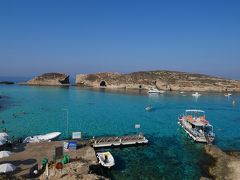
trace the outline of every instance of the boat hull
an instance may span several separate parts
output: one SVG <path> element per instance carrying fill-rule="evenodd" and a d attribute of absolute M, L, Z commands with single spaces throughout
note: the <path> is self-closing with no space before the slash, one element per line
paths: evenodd
<path fill-rule="evenodd" d="M 33 143 L 40 142 L 49 141 L 54 139 L 58 137 L 58 135 L 59 137 L 61 133 L 59 132 L 53 132 L 51 133 L 50 133 L 43 135 L 30 136 L 26 138 L 25 139 L 23 142 L 24 143 Z"/>
<path fill-rule="evenodd" d="M 104 152 L 102 153 L 97 153 L 97 157 L 99 161 L 100 164 L 104 167 L 110 168 L 115 165 L 115 161 L 111 153 L 109 152 Z"/>
<path fill-rule="evenodd" d="M 195 142 L 204 143 L 211 143 L 215 140 L 214 139 L 213 137 L 206 138 L 205 136 L 198 136 L 194 135 L 193 131 L 186 127 L 182 122 L 183 120 L 180 119 L 178 123 L 183 129 Z"/>

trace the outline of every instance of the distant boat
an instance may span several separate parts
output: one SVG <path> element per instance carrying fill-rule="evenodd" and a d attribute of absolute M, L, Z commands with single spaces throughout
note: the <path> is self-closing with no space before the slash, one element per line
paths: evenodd
<path fill-rule="evenodd" d="M 233 95 L 230 93 L 226 94 L 224 94 L 224 96 L 229 97 Z"/>
<path fill-rule="evenodd" d="M 26 138 L 25 139 L 23 142 L 24 143 L 31 143 L 42 142 L 51 140 L 57 138 L 59 136 L 60 136 L 61 133 L 59 132 L 54 132 L 50 133 L 42 135 L 30 136 Z"/>
<path fill-rule="evenodd" d="M 153 109 L 152 106 L 148 106 L 144 109 L 147 111 L 151 111 Z"/>
<path fill-rule="evenodd" d="M 183 90 L 182 92 L 181 90 L 180 94 L 184 94 Z"/>
<path fill-rule="evenodd" d="M 109 152 L 99 152 L 101 153 L 97 153 L 97 157 L 99 161 L 100 164 L 105 167 L 110 168 L 115 165 L 115 161 L 111 153 Z"/>
<path fill-rule="evenodd" d="M 153 88 L 153 87 L 149 89 L 148 93 L 151 94 L 162 94 L 166 92 L 162 90 L 159 90 L 155 88 Z"/>
<path fill-rule="evenodd" d="M 202 95 L 197 92 L 193 93 L 195 94 L 192 94 L 193 97 L 198 97 Z"/>
<path fill-rule="evenodd" d="M 178 123 L 184 130 L 194 141 L 199 142 L 210 143 L 214 141 L 215 135 L 213 132 L 213 128 L 211 124 L 207 121 L 205 116 L 205 112 L 201 110 L 187 110 L 186 109 L 185 114 L 181 115 L 178 120 L 179 120 Z"/>

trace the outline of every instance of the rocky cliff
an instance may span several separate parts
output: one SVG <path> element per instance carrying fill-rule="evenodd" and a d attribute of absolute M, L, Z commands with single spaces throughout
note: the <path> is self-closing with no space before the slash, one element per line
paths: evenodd
<path fill-rule="evenodd" d="M 221 78 L 209 76 L 208 75 L 196 74 L 182 72 L 168 71 L 143 71 L 141 72 L 136 72 L 127 74 L 111 73 L 82 74 L 76 75 L 76 85 L 80 86 L 110 88 L 120 88 L 143 89 L 148 89 L 153 86 L 155 86 L 159 89 L 164 90 L 189 91 L 213 91 L 217 92 L 230 91 L 235 91 L 240 92 L 240 81 L 234 80 L 229 80 Z"/>
<path fill-rule="evenodd" d="M 43 74 L 34 78 L 33 79 L 26 82 L 27 83 L 23 83 L 21 84 L 32 85 L 43 85 L 56 86 L 69 85 L 69 75 L 68 75 L 61 73 L 46 73 L 44 74 Z"/>

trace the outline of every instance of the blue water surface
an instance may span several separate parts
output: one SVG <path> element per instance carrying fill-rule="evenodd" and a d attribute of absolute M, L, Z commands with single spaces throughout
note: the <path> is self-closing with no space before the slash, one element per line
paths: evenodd
<path fill-rule="evenodd" d="M 137 147 L 130 147 L 121 149 L 117 148 L 111 150 L 116 160 L 116 165 L 111 172 L 110 176 L 114 179 L 199 179 L 202 175 L 206 175 L 205 165 L 209 163 L 211 159 L 204 153 L 203 144 L 197 144 L 190 139 L 177 124 L 178 115 L 182 113 L 186 109 L 201 109 L 206 111 L 207 118 L 214 127 L 216 138 L 214 144 L 225 150 L 240 150 L 240 112 L 239 95 L 235 94 L 229 98 L 220 93 L 205 93 L 197 99 L 192 97 L 190 93 L 180 94 L 177 92 L 168 92 L 163 95 L 155 96 L 148 96 L 146 92 L 142 91 L 114 91 L 86 89 L 75 87 L 47 87 L 25 86 L 11 85 L 13 86 L 0 85 L 0 119 L 5 121 L 1 128 L 6 128 L 11 136 L 22 137 L 56 131 L 62 132 L 61 138 L 65 138 L 71 135 L 72 131 L 81 131 L 85 137 L 112 135 L 121 135 L 138 133 L 139 131 L 143 132 L 150 141 L 150 145 Z M 145 107 L 150 104 L 154 107 L 152 112 L 146 112 Z M 135 124 L 140 124 L 142 128 L 138 129 L 134 128 Z M 235 105 L 231 102 L 236 101 Z"/>

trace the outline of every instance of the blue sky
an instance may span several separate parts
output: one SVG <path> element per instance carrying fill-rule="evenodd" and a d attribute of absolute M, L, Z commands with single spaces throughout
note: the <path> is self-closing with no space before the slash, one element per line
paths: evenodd
<path fill-rule="evenodd" d="M 83 1 L 72 0 L 68 1 L 54 0 L 17 1 L 0 1 L 0 76 L 34 76 L 46 72 L 65 72 L 72 75 L 79 73 L 93 73 L 103 71 L 108 71 L 125 73 L 134 71 L 163 69 L 202 73 L 240 79 L 240 1 L 202 0 L 157 0 L 110 0 L 89 0 Z"/>

